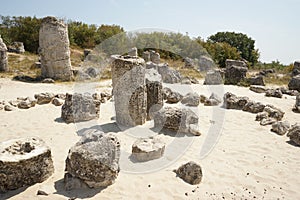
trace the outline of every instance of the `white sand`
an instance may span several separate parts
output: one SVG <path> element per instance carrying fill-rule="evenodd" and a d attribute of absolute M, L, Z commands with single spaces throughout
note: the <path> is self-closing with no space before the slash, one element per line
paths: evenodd
<path fill-rule="evenodd" d="M 55 172 L 47 181 L 22 189 L 11 191 L 5 194 L 0 194 L 0 199 L 67 199 L 71 197 L 86 199 L 223 199 L 263 199 L 300 199 L 300 165 L 299 154 L 300 148 L 287 143 L 288 139 L 286 136 L 278 136 L 270 131 L 270 126 L 262 127 L 255 120 L 255 114 L 234 110 L 228 110 L 218 107 L 205 107 L 201 105 L 195 110 L 200 118 L 199 126 L 202 133 L 201 137 L 174 137 L 166 135 L 160 135 L 168 145 L 164 157 L 158 160 L 142 163 L 132 163 L 129 158 L 132 145 L 136 137 L 157 134 L 150 130 L 154 122 L 148 122 L 144 125 L 116 133 L 121 142 L 121 170 L 114 184 L 102 190 L 65 191 L 63 187 L 63 180 L 65 161 L 69 148 L 80 139 L 76 131 L 93 126 L 100 127 L 106 131 L 113 131 L 117 128 L 113 124 L 114 111 L 113 102 L 108 102 L 101 105 L 101 114 L 100 120 L 74 124 L 67 124 L 61 121 L 60 116 L 61 108 L 50 104 L 36 106 L 27 110 L 17 110 L 10 112 L 0 111 L 0 142 L 21 137 L 34 136 L 40 137 L 51 147 L 55 168 Z M 210 95 L 212 91 L 217 91 L 222 98 L 224 92 L 229 91 L 240 96 L 247 96 L 253 100 L 271 104 L 280 108 L 286 112 L 284 119 L 292 124 L 300 120 L 300 115 L 292 112 L 292 108 L 295 102 L 295 97 L 285 96 L 281 99 L 268 98 L 263 95 L 252 92 L 247 88 L 232 86 L 210 87 L 199 85 L 188 86 L 184 85 L 167 85 L 184 93 L 193 90 L 200 94 Z M 0 100 L 12 100 L 18 97 L 32 96 L 36 93 L 43 92 L 51 92 L 58 93 L 63 92 L 84 91 L 79 88 L 101 91 L 111 84 L 107 82 L 99 84 L 90 84 L 85 87 L 74 86 L 70 84 L 33 84 L 17 82 L 6 79 L 0 79 Z M 192 186 L 177 178 L 172 170 L 191 160 L 200 163 L 203 171 L 203 179 L 199 185 Z M 44 190 L 50 196 L 36 196 L 38 189 Z M 209 153 L 205 153 L 211 146 L 215 146 Z M 212 128 L 220 129 L 220 135 Z"/>

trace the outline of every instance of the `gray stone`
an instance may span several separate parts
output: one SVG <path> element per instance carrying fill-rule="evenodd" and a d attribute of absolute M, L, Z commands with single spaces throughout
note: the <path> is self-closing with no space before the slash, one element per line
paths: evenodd
<path fill-rule="evenodd" d="M 296 96 L 300 94 L 297 90 L 289 90 L 289 89 L 285 87 L 281 87 L 279 88 L 283 95 L 284 94 L 292 96 Z"/>
<path fill-rule="evenodd" d="M 184 108 L 168 107 L 163 107 L 154 117 L 154 127 L 161 129 L 166 129 L 171 131 L 174 132 L 174 136 L 178 133 L 193 134 L 198 136 L 202 134 L 198 131 L 198 123 L 199 119 L 198 117 L 192 110 Z M 191 126 L 191 125 L 195 125 L 196 126 Z"/>
<path fill-rule="evenodd" d="M 214 100 L 218 102 L 218 104 L 222 102 L 222 100 L 216 93 L 212 93 L 210 97 L 209 98 L 210 100 Z"/>
<path fill-rule="evenodd" d="M 122 56 L 112 56 L 113 60 L 112 65 L 112 81 L 114 98 L 115 102 L 116 120 L 118 124 L 125 126 L 132 126 L 141 125 L 145 123 L 147 116 L 147 99 L 145 75 L 146 71 L 145 67 L 145 63 L 143 59 L 138 57 Z"/>
<path fill-rule="evenodd" d="M 224 99 L 224 107 L 227 109 L 233 109 L 242 110 L 247 103 L 249 102 L 249 98 L 247 97 L 238 97 L 235 95 L 229 92 L 227 92 L 224 96 L 223 101 Z"/>
<path fill-rule="evenodd" d="M 136 47 L 131 48 L 128 52 L 128 55 L 133 57 L 137 57 L 138 55 L 138 51 Z"/>
<path fill-rule="evenodd" d="M 165 144 L 161 139 L 152 137 L 150 138 L 141 138 L 135 141 L 132 147 L 132 155 L 137 161 L 141 161 L 143 162 L 160 158 L 163 156 L 165 148 Z"/>
<path fill-rule="evenodd" d="M 200 103 L 204 103 L 208 100 L 209 100 L 206 96 L 202 95 L 200 95 Z"/>
<path fill-rule="evenodd" d="M 270 105 L 266 105 L 263 111 L 267 113 L 268 113 L 268 117 L 276 119 L 277 121 L 281 121 L 285 113 L 286 112 L 284 112 L 278 108 L 277 108 L 274 106 Z"/>
<path fill-rule="evenodd" d="M 257 114 L 256 117 L 255 121 L 262 121 L 264 119 L 268 118 L 269 114 L 266 112 L 261 112 Z"/>
<path fill-rule="evenodd" d="M 200 97 L 197 93 L 193 92 L 194 93 L 188 93 L 182 98 L 181 103 L 187 106 L 190 106 L 195 107 L 199 105 L 200 103 Z"/>
<path fill-rule="evenodd" d="M 159 110 L 160 110 L 163 105 L 163 100 L 162 81 L 161 76 L 156 70 L 152 69 L 147 69 L 145 74 L 147 94 L 147 119 L 150 120 L 152 119 L 154 114 Z"/>
<path fill-rule="evenodd" d="M 56 106 L 60 106 L 64 104 L 64 100 L 59 98 L 55 98 L 57 97 L 53 98 L 52 103 L 52 104 Z"/>
<path fill-rule="evenodd" d="M 294 112 L 300 113 L 300 93 L 298 96 L 297 94 L 295 105 L 293 109 Z"/>
<path fill-rule="evenodd" d="M 202 170 L 200 165 L 192 161 L 189 162 L 179 167 L 178 169 L 174 170 L 174 171 L 178 177 L 179 177 L 186 182 L 192 185 L 195 185 L 200 183 L 202 179 Z"/>
<path fill-rule="evenodd" d="M 212 70 L 216 68 L 216 66 L 212 58 L 211 58 L 207 56 L 201 56 L 199 60 L 199 71 L 207 71 Z"/>
<path fill-rule="evenodd" d="M 300 92 L 300 73 L 299 75 L 292 77 L 292 78 L 289 83 L 288 86 L 290 90 L 298 90 L 296 91 Z"/>
<path fill-rule="evenodd" d="M 190 79 L 188 78 L 190 77 L 183 77 L 181 80 L 181 84 L 191 85 L 192 83 Z"/>
<path fill-rule="evenodd" d="M 53 174 L 54 170 L 51 154 L 51 150 L 41 139 L 34 137 L 30 138 L 15 139 L 3 142 L 0 143 L 0 193 L 6 192 L 9 190 L 14 190 L 26 186 L 30 186 L 36 183 L 40 183 L 46 180 Z"/>
<path fill-rule="evenodd" d="M 110 134 L 105 134 L 102 132 L 95 130 L 88 130 L 84 135 L 69 151 L 66 161 L 66 170 L 67 175 L 65 175 L 65 188 L 68 190 L 76 189 L 82 185 L 87 186 L 90 188 L 97 188 L 106 187 L 113 184 L 118 175 L 119 171 L 120 146 L 120 142 L 114 135 Z M 74 179 L 77 180 L 77 184 L 74 184 Z"/>
<path fill-rule="evenodd" d="M 283 135 L 289 130 L 290 126 L 289 122 L 285 121 L 280 121 L 276 122 L 272 124 L 272 128 L 271 131 L 277 133 L 279 135 Z"/>
<path fill-rule="evenodd" d="M 176 83 L 180 83 L 181 81 L 181 74 L 176 70 L 169 67 L 167 63 L 162 64 L 158 65 L 158 72 L 161 74 L 163 82 L 166 83 L 172 83 L 170 84 Z"/>
<path fill-rule="evenodd" d="M 152 61 L 150 59 L 150 52 L 149 51 L 145 51 L 144 53 L 143 51 L 142 57 L 145 61 L 146 62 Z"/>
<path fill-rule="evenodd" d="M 233 66 L 242 67 L 247 67 L 247 65 L 244 61 L 238 60 L 226 59 L 225 64 L 227 69 L 227 67 L 229 67 Z"/>
<path fill-rule="evenodd" d="M 292 76 L 296 76 L 300 74 L 300 61 L 295 61 L 294 64 L 293 71 L 292 72 Z"/>
<path fill-rule="evenodd" d="M 66 96 L 65 102 L 62 107 L 61 112 L 61 117 L 64 121 L 68 123 L 75 122 L 86 121 L 99 118 L 100 110 L 100 101 L 96 100 L 94 100 L 90 94 L 86 93 L 87 94 L 82 94 L 76 93 L 72 95 L 67 93 Z"/>
<path fill-rule="evenodd" d="M 269 97 L 282 98 L 283 95 L 280 89 L 267 89 L 265 95 L 265 96 Z"/>
<path fill-rule="evenodd" d="M 207 72 L 205 78 L 204 85 L 218 85 L 223 84 L 223 81 L 220 71 L 216 70 L 213 71 L 211 70 Z"/>
<path fill-rule="evenodd" d="M 268 125 L 271 125 L 277 122 L 277 120 L 273 118 L 265 118 L 260 121 L 260 125 L 264 126 Z"/>
<path fill-rule="evenodd" d="M 5 72 L 9 71 L 8 60 L 7 51 L 7 47 L 3 41 L 1 37 L 1 34 L 0 36 L 0 72 Z"/>
<path fill-rule="evenodd" d="M 163 98 L 165 100 L 167 100 L 168 96 L 172 93 L 172 90 L 170 88 L 166 87 L 165 86 L 162 90 Z"/>
<path fill-rule="evenodd" d="M 172 104 L 177 103 L 182 100 L 183 96 L 179 93 L 175 91 L 170 91 L 172 92 L 168 95 L 166 101 L 167 99 L 166 103 Z"/>
<path fill-rule="evenodd" d="M 85 72 L 89 77 L 94 78 L 98 77 L 100 74 L 100 70 L 94 67 L 88 67 L 85 71 Z"/>
<path fill-rule="evenodd" d="M 259 74 L 259 76 L 255 76 L 253 77 L 247 78 L 247 82 L 251 85 L 258 85 L 265 86 L 264 80 L 262 75 L 261 77 Z"/>
<path fill-rule="evenodd" d="M 290 141 L 291 141 L 298 145 L 299 147 L 300 145 L 300 124 L 298 123 L 297 123 L 293 125 L 292 126 L 289 130 L 287 134 L 288 138 L 289 136 Z"/>
<path fill-rule="evenodd" d="M 259 102 L 249 101 L 248 101 L 242 109 L 243 111 L 253 113 L 258 113 L 263 112 L 263 111 L 265 107 L 265 105 Z"/>
<path fill-rule="evenodd" d="M 17 107 L 21 109 L 28 109 L 35 106 L 37 102 L 35 99 L 32 99 L 28 97 L 26 98 L 24 98 L 18 102 Z"/>
<path fill-rule="evenodd" d="M 263 86 L 255 85 L 251 85 L 249 89 L 254 92 L 259 93 L 264 93 L 268 90 Z"/>
<path fill-rule="evenodd" d="M 54 17 L 44 17 L 42 21 L 39 33 L 39 53 L 41 57 L 41 63 L 42 77 L 49 78 L 56 80 L 68 81 L 71 80 L 72 76 L 69 44 L 68 31 L 67 26 L 63 22 L 58 20 Z"/>
<path fill-rule="evenodd" d="M 12 106 L 10 105 L 5 105 L 4 108 L 5 111 L 12 111 L 16 109 Z"/>
<path fill-rule="evenodd" d="M 53 93 L 45 92 L 47 93 L 43 93 L 35 94 L 34 96 L 37 101 L 37 104 L 41 105 L 42 104 L 46 104 L 50 103 L 55 96 Z"/>
<path fill-rule="evenodd" d="M 159 64 L 160 62 L 160 54 L 152 50 L 150 52 L 150 61 L 156 64 Z"/>
<path fill-rule="evenodd" d="M 93 51 L 90 49 L 84 49 L 83 54 L 84 52 L 84 59 L 88 58 L 86 57 Z"/>
<path fill-rule="evenodd" d="M 17 54 L 25 53 L 25 50 L 23 42 L 13 42 L 12 44 L 8 46 L 8 52 L 19 53 Z"/>
<path fill-rule="evenodd" d="M 246 78 L 246 74 L 248 69 L 247 67 L 243 67 L 232 65 L 226 67 L 225 76 L 225 84 L 229 84 L 236 85 L 242 81 Z"/>
<path fill-rule="evenodd" d="M 184 58 L 184 63 L 185 63 L 184 67 L 187 68 L 195 68 L 195 61 L 192 59 L 188 57 Z"/>

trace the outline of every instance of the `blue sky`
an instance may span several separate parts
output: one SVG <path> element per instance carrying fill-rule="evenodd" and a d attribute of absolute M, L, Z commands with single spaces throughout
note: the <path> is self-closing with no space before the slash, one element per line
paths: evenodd
<path fill-rule="evenodd" d="M 199 36 L 205 39 L 209 36 L 220 31 L 232 31 L 245 33 L 256 41 L 256 46 L 259 50 L 261 55 L 260 60 L 264 62 L 269 62 L 273 60 L 278 60 L 284 64 L 288 64 L 300 59 L 300 0 L 254 0 L 250 1 L 236 0 L 185 0 L 130 0 L 126 1 L 116 0 L 50 0 L 46 1 L 40 0 L 2 0 L 1 7 L 1 15 L 20 16 L 33 16 L 42 17 L 50 15 L 68 19 L 76 20 L 91 24 L 116 24 L 122 26 L 127 31 L 132 31 L 147 28 L 155 28 L 184 33 L 188 33 L 190 36 L 195 37 Z"/>

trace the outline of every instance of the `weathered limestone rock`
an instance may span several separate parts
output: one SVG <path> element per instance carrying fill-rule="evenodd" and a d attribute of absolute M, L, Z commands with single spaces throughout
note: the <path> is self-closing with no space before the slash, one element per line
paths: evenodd
<path fill-rule="evenodd" d="M 263 111 L 265 107 L 265 105 L 259 102 L 255 102 L 250 100 L 251 101 L 248 101 L 242 109 L 243 111 L 253 113 L 258 113 L 263 112 Z"/>
<path fill-rule="evenodd" d="M 56 106 L 60 106 L 64 104 L 64 100 L 59 98 L 55 98 L 57 97 L 53 98 L 52 103 L 52 104 Z"/>
<path fill-rule="evenodd" d="M 204 106 L 215 106 L 219 105 L 222 101 L 221 98 L 214 93 L 213 92 L 209 98 L 208 98 L 203 95 L 199 98 L 202 98 L 201 102 L 204 103 Z"/>
<path fill-rule="evenodd" d="M 265 91 L 267 92 L 266 93 L 265 96 L 269 97 L 282 98 L 283 95 L 280 89 L 269 89 Z"/>
<path fill-rule="evenodd" d="M 7 49 L 7 48 L 1 37 L 1 34 L 0 37 L 0 72 L 5 72 L 9 70 L 8 65 Z"/>
<path fill-rule="evenodd" d="M 238 60 L 226 59 L 225 63 L 226 67 L 234 66 L 241 67 L 247 67 L 247 64 L 243 61 Z"/>
<path fill-rule="evenodd" d="M 145 123 L 147 116 L 147 98 L 145 78 L 146 69 L 145 68 L 145 63 L 143 59 L 138 57 L 122 56 L 112 56 L 113 60 L 112 65 L 112 81 L 114 98 L 115 102 L 116 118 L 117 123 L 124 126 L 132 126 L 141 125 Z"/>
<path fill-rule="evenodd" d="M 12 111 L 16 109 L 12 106 L 10 105 L 5 105 L 4 108 L 5 111 Z M 1 109 L 0 108 L 0 110 L 1 110 Z"/>
<path fill-rule="evenodd" d="M 181 82 L 181 84 L 191 85 L 192 83 L 190 79 L 188 78 L 190 77 L 182 77 Z"/>
<path fill-rule="evenodd" d="M 187 68 L 194 68 L 195 67 L 195 63 L 194 60 L 188 57 L 187 57 L 185 58 L 184 59 L 184 63 L 185 63 L 184 67 Z"/>
<path fill-rule="evenodd" d="M 300 113 L 300 93 L 298 96 L 297 94 L 295 105 L 293 109 L 294 112 Z"/>
<path fill-rule="evenodd" d="M 192 185 L 195 185 L 200 183 L 202 179 L 202 170 L 199 164 L 196 163 L 192 161 L 189 162 L 181 166 L 176 170 L 174 170 L 174 171 L 178 177 L 179 177 L 186 182 Z"/>
<path fill-rule="evenodd" d="M 230 66 L 226 66 L 225 77 L 225 84 L 229 84 L 236 85 L 246 78 L 246 74 L 248 69 L 247 67 L 244 67 L 232 65 Z"/>
<path fill-rule="evenodd" d="M 177 103 L 182 100 L 183 96 L 179 93 L 175 91 L 171 91 L 171 92 L 166 98 L 167 101 L 165 102 L 171 104 Z"/>
<path fill-rule="evenodd" d="M 195 93 L 188 93 L 182 98 L 181 103 L 187 106 L 190 106 L 195 107 L 199 105 L 200 103 L 200 97 L 197 93 L 193 92 Z"/>
<path fill-rule="evenodd" d="M 150 137 L 152 138 L 141 138 L 135 141 L 132 147 L 132 155 L 136 160 L 144 162 L 147 161 L 157 159 L 163 156 L 165 148 L 165 144 L 160 138 L 156 138 Z"/>
<path fill-rule="evenodd" d="M 150 52 L 149 51 L 145 51 L 144 53 L 143 51 L 142 57 L 145 61 L 146 62 L 152 61 L 150 59 Z"/>
<path fill-rule="evenodd" d="M 300 61 L 295 61 L 294 63 L 294 67 L 292 72 L 292 76 L 296 76 L 300 74 Z"/>
<path fill-rule="evenodd" d="M 296 96 L 300 94 L 297 90 L 289 90 L 289 89 L 285 87 L 281 87 L 279 88 L 283 95 L 284 94 L 292 96 Z"/>
<path fill-rule="evenodd" d="M 41 105 L 42 104 L 46 104 L 50 103 L 55 96 L 53 93 L 45 92 L 47 93 L 43 93 L 35 94 L 34 96 L 37 101 L 37 104 Z"/>
<path fill-rule="evenodd" d="M 172 93 L 172 90 L 170 88 L 166 87 L 165 86 L 162 90 L 163 95 L 163 99 L 166 100 L 167 100 L 168 96 Z"/>
<path fill-rule="evenodd" d="M 207 56 L 201 56 L 199 60 L 199 71 L 205 71 L 214 70 L 212 69 L 216 68 L 216 66 L 212 58 L 211 58 Z"/>
<path fill-rule="evenodd" d="M 133 57 L 137 57 L 138 55 L 138 51 L 136 47 L 131 48 L 128 52 L 128 55 Z"/>
<path fill-rule="evenodd" d="M 14 190 L 26 186 L 32 185 L 36 183 L 40 183 L 46 180 L 53 174 L 54 170 L 51 154 L 51 150 L 41 139 L 34 137 L 30 138 L 27 138 L 11 140 L 0 143 L 0 194 L 9 190 Z"/>
<path fill-rule="evenodd" d="M 145 76 L 146 82 L 146 86 L 147 92 L 146 90 L 147 96 L 147 119 L 150 120 L 152 119 L 156 111 L 157 112 L 163 105 L 163 101 L 162 82 L 161 76 L 156 70 L 152 69 L 147 69 L 146 72 Z"/>
<path fill-rule="evenodd" d="M 220 71 L 216 70 L 211 70 L 207 72 L 205 78 L 204 85 L 218 85 L 223 84 L 223 81 Z"/>
<path fill-rule="evenodd" d="M 20 54 L 25 52 L 25 50 L 23 42 L 13 42 L 12 44 L 8 46 L 8 52 L 11 52 Z"/>
<path fill-rule="evenodd" d="M 297 124 L 292 125 L 291 130 L 290 128 L 287 134 L 287 135 L 290 139 L 293 142 L 299 146 L 300 146 L 300 125 L 299 123 L 295 123 Z"/>
<path fill-rule="evenodd" d="M 247 103 L 249 102 L 249 98 L 247 97 L 238 97 L 235 95 L 229 92 L 227 92 L 224 96 L 223 101 L 224 99 L 224 107 L 227 109 L 233 109 L 242 110 Z"/>
<path fill-rule="evenodd" d="M 247 82 L 251 85 L 258 85 L 265 86 L 265 85 L 264 81 L 263 76 L 257 75 L 259 76 L 255 76 L 253 77 L 247 78 Z"/>
<path fill-rule="evenodd" d="M 120 146 L 120 142 L 114 135 L 110 134 L 105 134 L 102 132 L 95 130 L 88 130 L 84 135 L 79 142 L 74 145 L 69 151 L 66 161 L 65 187 L 66 190 L 78 189 L 82 186 L 87 186 L 90 188 L 96 188 L 105 187 L 113 184 L 118 175 L 119 171 Z M 73 183 L 77 181 L 78 185 Z"/>
<path fill-rule="evenodd" d="M 249 89 L 254 92 L 259 93 L 264 93 L 268 90 L 263 86 L 255 85 L 251 85 Z"/>
<path fill-rule="evenodd" d="M 199 119 L 198 117 L 192 110 L 183 108 L 169 107 L 165 107 L 160 110 L 154 117 L 154 127 L 162 129 L 165 129 L 176 132 L 173 134 L 180 133 L 193 134 L 198 136 L 202 134 L 198 131 L 198 123 Z"/>
<path fill-rule="evenodd" d="M 289 83 L 288 86 L 290 90 L 298 90 L 296 91 L 300 92 L 300 73 L 299 75 L 292 77 L 292 78 Z"/>
<path fill-rule="evenodd" d="M 46 17 L 42 19 L 42 23 L 40 28 L 39 37 L 39 52 L 41 57 L 42 71 L 42 77 L 49 78 L 56 80 L 60 80 L 67 81 L 71 80 L 72 76 L 70 56 L 69 42 L 67 25 L 53 17 Z"/>
<path fill-rule="evenodd" d="M 150 61 L 156 64 L 159 64 L 160 62 L 160 54 L 159 53 L 152 50 L 150 52 Z"/>
<path fill-rule="evenodd" d="M 169 67 L 167 63 L 163 63 L 163 64 L 158 65 L 158 72 L 161 74 L 163 82 L 166 83 L 179 83 L 181 82 L 181 78 L 182 78 L 180 73 L 176 70 Z"/>
<path fill-rule="evenodd" d="M 76 94 L 66 94 L 66 97 L 64 105 L 62 107 L 61 113 L 61 117 L 64 121 L 68 123 L 75 122 L 86 121 L 99 118 L 100 110 L 100 101 L 96 100 L 94 100 L 92 96 L 88 93 L 84 94 L 74 93 Z"/>
<path fill-rule="evenodd" d="M 270 105 L 266 105 L 263 112 L 267 112 L 269 117 L 272 118 L 276 119 L 277 121 L 281 121 L 285 113 L 286 112 L 284 112 L 278 108 L 277 108 L 274 106 Z"/>
<path fill-rule="evenodd" d="M 277 133 L 279 135 L 283 135 L 289 130 L 290 126 L 289 122 L 285 121 L 280 121 L 276 122 L 272 124 L 272 128 L 271 131 Z"/>
<path fill-rule="evenodd" d="M 35 99 L 32 99 L 28 97 L 26 98 L 20 98 L 16 101 L 18 102 L 17 107 L 21 109 L 28 109 L 35 106 L 37 102 Z"/>

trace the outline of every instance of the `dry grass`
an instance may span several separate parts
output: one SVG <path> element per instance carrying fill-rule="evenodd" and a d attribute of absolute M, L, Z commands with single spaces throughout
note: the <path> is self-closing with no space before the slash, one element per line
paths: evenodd
<path fill-rule="evenodd" d="M 276 74 L 269 74 L 268 76 L 264 77 L 264 80 L 265 84 L 270 85 L 287 86 L 291 78 L 289 74 L 280 74 L 274 73 Z"/>
<path fill-rule="evenodd" d="M 74 67 L 80 67 L 83 63 L 84 56 L 83 49 L 79 48 L 80 47 L 71 46 L 70 48 L 71 56 L 70 54 L 71 58 L 71 65 Z"/>

